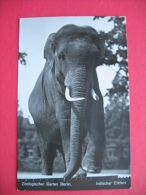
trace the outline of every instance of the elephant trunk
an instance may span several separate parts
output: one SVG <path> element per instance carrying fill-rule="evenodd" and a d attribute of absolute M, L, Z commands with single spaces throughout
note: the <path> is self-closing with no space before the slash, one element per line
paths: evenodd
<path fill-rule="evenodd" d="M 71 119 L 70 146 L 70 163 L 66 173 L 65 173 L 64 177 L 65 181 L 71 178 L 77 171 L 81 165 L 82 144 L 83 124 L 83 120 L 85 112 L 86 99 L 87 89 L 87 73 L 86 68 L 80 68 L 76 73 L 72 81 L 71 88 L 70 86 L 71 92 L 71 97 L 75 98 L 86 97 L 82 99 L 80 99 L 77 101 L 72 101 L 71 106 Z"/>

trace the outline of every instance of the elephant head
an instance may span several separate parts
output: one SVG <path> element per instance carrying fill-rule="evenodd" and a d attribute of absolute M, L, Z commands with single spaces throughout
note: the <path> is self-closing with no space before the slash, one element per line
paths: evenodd
<path fill-rule="evenodd" d="M 64 101 L 69 102 L 71 107 L 70 118 L 71 123 L 69 127 L 70 129 L 70 162 L 64 177 L 66 180 L 72 177 L 78 169 L 81 163 L 81 157 L 83 129 L 83 125 L 85 114 L 87 107 L 88 97 L 92 96 L 95 101 L 98 101 L 100 97 L 96 93 L 94 88 L 95 84 L 93 79 L 93 75 L 96 74 L 96 67 L 100 65 L 100 62 L 104 55 L 104 42 L 93 28 L 87 26 L 85 27 L 81 27 L 73 25 L 67 25 L 62 27 L 58 32 L 50 35 L 46 43 L 44 51 L 44 57 L 52 70 L 54 80 L 57 93 L 60 94 Z M 56 98 L 59 98 L 59 95 L 56 95 Z"/>

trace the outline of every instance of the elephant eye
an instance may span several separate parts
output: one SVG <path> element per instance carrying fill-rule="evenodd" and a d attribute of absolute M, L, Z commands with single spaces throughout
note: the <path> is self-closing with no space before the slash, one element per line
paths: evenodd
<path fill-rule="evenodd" d="M 58 58 L 61 60 L 65 60 L 65 54 L 62 52 L 60 53 Z"/>

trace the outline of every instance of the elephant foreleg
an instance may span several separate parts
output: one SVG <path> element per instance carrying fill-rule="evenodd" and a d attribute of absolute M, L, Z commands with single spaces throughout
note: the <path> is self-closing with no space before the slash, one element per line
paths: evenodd
<path fill-rule="evenodd" d="M 82 159 L 81 157 L 82 161 L 84 157 L 86 152 L 88 139 L 87 137 L 84 137 L 82 143 Z M 82 165 L 78 170 L 74 177 L 86 177 L 87 174 L 86 169 L 85 171 L 82 167 Z"/>
<path fill-rule="evenodd" d="M 65 161 L 65 163 L 66 171 L 69 165 L 70 159 L 70 120 L 66 119 L 61 119 L 59 122 L 61 135 L 63 148 L 64 155 Z"/>
<path fill-rule="evenodd" d="M 58 100 L 56 102 L 56 117 L 59 124 L 61 139 L 62 141 L 63 151 L 65 159 L 65 165 L 67 171 L 69 165 L 70 159 L 70 103 L 65 101 L 66 100 L 63 100 L 61 96 L 58 93 Z"/>
<path fill-rule="evenodd" d="M 104 150 L 105 142 L 104 123 L 104 115 L 103 110 L 102 97 L 100 97 L 100 99 L 98 102 L 93 100 L 91 100 L 90 105 L 90 115 L 87 128 L 89 129 L 89 140 L 86 153 L 83 159 L 83 161 L 82 165 L 85 170 L 89 172 L 96 173 L 100 172 L 102 167 L 102 161 Z"/>

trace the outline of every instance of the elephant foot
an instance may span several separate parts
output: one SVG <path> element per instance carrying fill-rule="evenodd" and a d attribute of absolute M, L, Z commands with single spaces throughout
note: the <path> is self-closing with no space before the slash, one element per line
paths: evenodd
<path fill-rule="evenodd" d="M 79 169 L 73 177 L 74 178 L 85 178 L 87 174 L 86 171 L 81 168 L 79 168 Z"/>
<path fill-rule="evenodd" d="M 95 166 L 95 165 L 90 163 L 88 166 L 83 166 L 83 168 L 86 172 L 91 173 L 100 173 L 102 169 L 102 164 L 100 163 L 99 165 Z"/>
<path fill-rule="evenodd" d="M 48 171 L 44 170 L 43 172 L 42 170 L 42 175 L 52 175 L 52 171 Z"/>
<path fill-rule="evenodd" d="M 87 172 L 90 173 L 100 173 L 102 169 L 102 165 L 96 167 L 95 166 L 91 167 L 93 166 L 90 166 Z"/>

